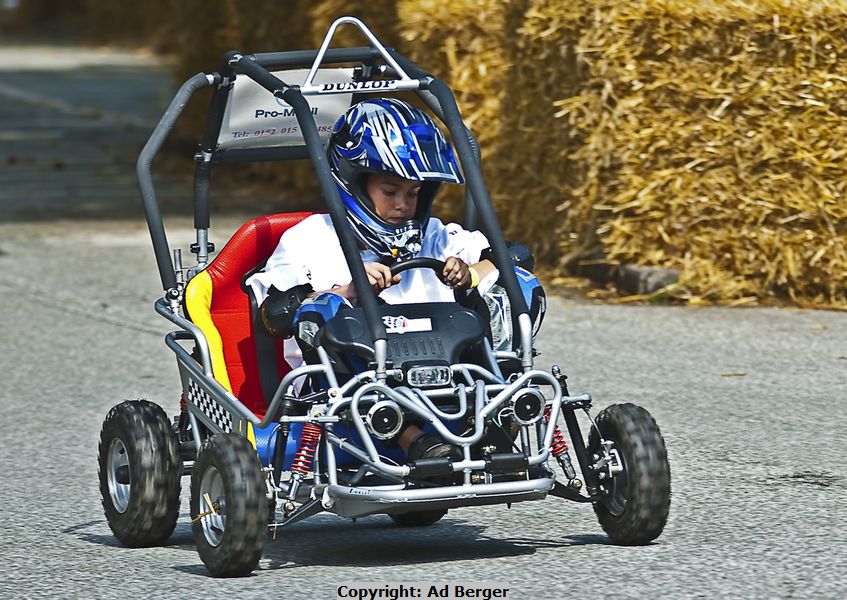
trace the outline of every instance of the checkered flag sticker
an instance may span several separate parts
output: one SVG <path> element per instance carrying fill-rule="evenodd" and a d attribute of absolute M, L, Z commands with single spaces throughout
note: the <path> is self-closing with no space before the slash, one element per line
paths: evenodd
<path fill-rule="evenodd" d="M 230 413 L 209 395 L 206 391 L 202 389 L 194 379 L 187 377 L 188 383 L 187 400 L 199 408 L 202 413 L 204 414 L 224 432 L 232 432 L 232 419 Z"/>

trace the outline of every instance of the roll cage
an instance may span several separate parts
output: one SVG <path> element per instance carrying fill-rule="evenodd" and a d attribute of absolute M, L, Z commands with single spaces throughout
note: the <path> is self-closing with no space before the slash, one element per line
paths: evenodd
<path fill-rule="evenodd" d="M 164 293 L 164 303 L 172 314 L 165 316 L 183 321 L 178 315 L 185 284 L 179 249 L 171 256 L 150 167 L 190 98 L 200 90 L 213 86 L 211 104 L 198 151 L 195 155 L 194 198 L 193 212 L 196 241 L 190 250 L 197 255 L 197 263 L 189 272 L 189 277 L 205 269 L 214 246 L 208 240 L 210 217 L 210 181 L 214 165 L 224 163 L 307 159 L 311 161 L 333 224 L 340 240 L 374 346 L 376 378 L 381 382 L 386 379 L 387 337 L 383 322 L 379 315 L 376 297 L 369 285 L 355 236 L 347 224 L 346 214 L 331 172 L 310 100 L 331 94 L 355 92 L 354 98 L 412 90 L 449 130 L 466 180 L 465 226 L 474 229 L 477 219 L 491 246 L 493 261 L 498 268 L 518 326 L 521 345 L 517 353 L 524 373 L 533 368 L 531 320 L 495 213 L 481 173 L 478 147 L 475 139 L 463 122 L 452 91 L 445 83 L 393 49 L 384 47 L 363 22 L 353 17 L 343 17 L 333 22 L 319 50 L 246 54 L 234 51 L 226 53 L 219 70 L 212 73 L 199 73 L 183 82 L 139 155 L 137 173 L 143 205 Z M 233 98 L 232 90 L 238 76 L 249 78 L 293 111 L 303 142 L 294 145 L 224 148 L 219 141 L 225 116 Z M 328 48 L 338 27 L 345 24 L 354 25 L 364 34 L 370 45 L 354 48 Z M 314 83 L 320 67 L 354 64 L 352 82 L 344 85 Z M 272 70 L 310 67 L 301 84 L 284 81 Z"/>

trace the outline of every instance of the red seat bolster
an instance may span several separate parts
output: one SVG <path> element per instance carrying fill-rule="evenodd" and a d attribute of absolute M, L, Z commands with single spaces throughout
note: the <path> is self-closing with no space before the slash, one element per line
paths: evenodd
<path fill-rule="evenodd" d="M 224 358 L 233 393 L 248 408 L 257 414 L 264 414 L 267 407 L 261 391 L 258 360 L 253 332 L 249 297 L 242 287 L 242 280 L 246 274 L 266 261 L 276 247 L 281 236 L 288 229 L 313 213 L 301 212 L 277 214 L 259 217 L 245 223 L 233 236 L 207 268 L 212 284 L 211 317 L 222 338 Z M 278 373 L 281 378 L 289 369 L 282 357 L 281 340 L 276 343 Z"/>

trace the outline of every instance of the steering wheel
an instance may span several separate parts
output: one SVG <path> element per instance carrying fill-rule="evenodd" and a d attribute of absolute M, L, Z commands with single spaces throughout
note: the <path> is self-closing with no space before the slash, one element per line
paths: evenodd
<path fill-rule="evenodd" d="M 393 276 L 408 270 L 419 268 L 429 268 L 436 272 L 440 279 L 446 262 L 434 258 L 426 257 L 416 257 L 409 260 L 398 263 L 391 266 L 391 275 Z"/>
<path fill-rule="evenodd" d="M 391 275 L 393 276 L 408 270 L 419 268 L 427 268 L 433 270 L 439 279 L 443 282 L 441 273 L 444 271 L 445 262 L 431 257 L 416 257 L 405 261 L 391 265 Z M 455 301 L 461 304 L 465 296 L 459 288 L 453 288 L 453 292 Z"/>

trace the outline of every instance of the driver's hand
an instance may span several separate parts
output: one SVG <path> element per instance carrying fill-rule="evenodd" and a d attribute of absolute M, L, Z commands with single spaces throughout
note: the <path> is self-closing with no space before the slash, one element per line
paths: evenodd
<path fill-rule="evenodd" d="M 467 288 L 471 283 L 471 278 L 468 265 L 463 261 L 457 257 L 450 257 L 446 259 L 444 268 L 442 272 L 442 276 L 445 283 L 455 288 Z"/>
<path fill-rule="evenodd" d="M 377 262 L 364 263 L 365 270 L 370 284 L 377 295 L 385 289 L 392 285 L 400 282 L 402 278 L 400 273 L 392 277 L 390 267 L 384 264 Z"/>

